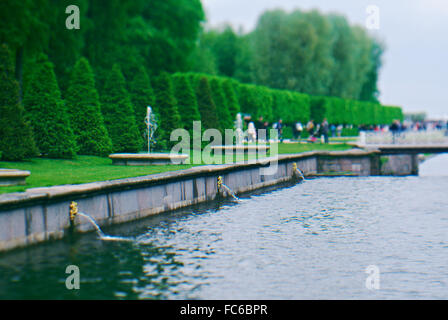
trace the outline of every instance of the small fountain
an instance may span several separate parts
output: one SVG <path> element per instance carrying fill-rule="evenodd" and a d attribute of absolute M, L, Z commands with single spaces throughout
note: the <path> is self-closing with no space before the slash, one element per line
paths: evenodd
<path fill-rule="evenodd" d="M 153 139 L 154 134 L 158 127 L 157 122 L 156 116 L 154 112 L 152 112 L 152 109 L 149 105 L 147 108 L 147 115 L 145 119 L 145 123 L 147 128 L 146 135 L 147 139 L 148 153 L 149 154 L 151 150 L 151 143 L 155 144 L 156 142 L 154 138 Z"/>
<path fill-rule="evenodd" d="M 244 136 L 242 118 L 241 113 L 238 113 L 236 119 L 235 123 L 236 137 L 236 145 L 238 146 L 242 146 L 244 141 Z"/>
<path fill-rule="evenodd" d="M 237 201 L 241 201 L 229 187 L 223 183 L 223 180 L 221 176 L 219 176 L 217 180 L 218 193 L 222 195 L 224 195 L 224 193 L 222 189 L 229 195 L 231 195 L 233 199 Z"/>
<path fill-rule="evenodd" d="M 156 153 L 151 153 L 151 145 L 156 143 L 154 136 L 155 132 L 158 128 L 156 115 L 155 114 L 150 106 L 147 107 L 147 114 L 144 120 L 147 130 L 145 134 L 147 141 L 147 153 L 129 154 L 112 154 L 108 156 L 112 161 L 114 165 L 125 165 L 129 166 L 138 165 L 160 165 L 179 164 L 183 164 L 188 159 L 188 155 L 182 154 Z"/>
<path fill-rule="evenodd" d="M 252 152 L 256 153 L 262 151 L 265 153 L 269 151 L 270 147 L 266 145 L 245 145 L 244 140 L 245 134 L 243 130 L 243 121 L 241 113 L 238 113 L 234 122 L 235 136 L 235 145 L 219 146 L 213 146 L 211 147 L 213 151 L 218 150 L 224 151 L 229 149 L 233 152 L 238 154 L 238 152 L 242 154 Z"/>
<path fill-rule="evenodd" d="M 297 167 L 297 163 L 293 163 L 292 170 L 293 168 L 293 177 L 299 181 L 306 181 L 305 177 L 302 171 Z"/>
<path fill-rule="evenodd" d="M 95 220 L 89 215 L 78 211 L 78 207 L 76 202 L 72 202 L 70 205 L 70 220 L 73 224 L 77 215 L 78 216 L 82 217 L 88 221 L 95 229 L 98 236 L 100 240 L 107 241 L 120 241 L 131 242 L 135 240 L 133 239 L 107 235 L 103 232 Z"/>

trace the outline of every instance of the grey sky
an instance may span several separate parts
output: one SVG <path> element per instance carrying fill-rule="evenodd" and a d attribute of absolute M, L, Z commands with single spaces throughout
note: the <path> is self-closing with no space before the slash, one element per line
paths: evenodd
<path fill-rule="evenodd" d="M 383 104 L 399 105 L 403 107 L 405 111 L 425 111 L 432 117 L 448 116 L 448 0 L 373 0 L 369 1 L 361 0 L 265 0 L 202 0 L 207 14 L 208 24 L 215 26 L 228 22 L 237 27 L 242 26 L 246 32 L 253 29 L 260 14 L 267 9 L 282 8 L 288 11 L 297 8 L 306 10 L 316 8 L 325 13 L 330 12 L 336 12 L 346 15 L 350 22 L 364 25 L 367 16 L 366 9 L 368 5 L 377 5 L 380 10 L 380 28 L 376 33 L 386 44 L 387 48 L 383 57 L 384 63 L 380 76 L 379 85 L 381 93 L 380 99 Z"/>

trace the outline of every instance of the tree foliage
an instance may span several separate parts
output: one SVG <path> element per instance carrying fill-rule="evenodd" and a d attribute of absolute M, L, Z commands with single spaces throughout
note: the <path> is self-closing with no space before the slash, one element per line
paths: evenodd
<path fill-rule="evenodd" d="M 112 152 L 112 144 L 105 126 L 100 104 L 99 96 L 95 86 L 94 74 L 87 59 L 81 57 L 76 64 L 73 70 L 72 75 L 66 96 L 66 103 L 70 116 L 71 126 L 75 135 L 79 154 L 106 156 Z"/>
<path fill-rule="evenodd" d="M 197 83 L 196 88 L 196 93 L 198 104 L 199 111 L 201 115 L 202 127 L 205 129 L 221 129 L 216 107 L 216 106 L 213 100 L 210 86 L 208 78 L 205 76 L 200 76 Z"/>
<path fill-rule="evenodd" d="M 225 129 L 229 129 L 233 128 L 233 122 L 228 108 L 228 104 L 226 96 L 224 94 L 222 87 L 221 82 L 219 78 L 212 78 L 210 81 L 210 87 L 212 95 L 212 98 L 215 104 L 220 126 L 219 127 L 223 134 Z"/>
<path fill-rule="evenodd" d="M 141 136 L 144 137 L 147 129 L 145 122 L 147 111 L 147 107 L 150 106 L 154 109 L 155 99 L 154 92 L 151 84 L 150 79 L 144 67 L 140 67 L 130 83 L 129 84 L 129 91 L 133 105 L 134 109 L 136 122 Z"/>
<path fill-rule="evenodd" d="M 182 124 L 180 115 L 177 108 L 177 102 L 174 94 L 174 90 L 171 78 L 169 74 L 163 71 L 154 81 L 154 89 L 156 98 L 155 101 L 156 111 L 159 116 L 159 126 L 160 130 L 159 137 L 159 143 L 158 141 L 159 148 L 165 149 L 173 145 L 170 139 L 171 132 L 176 129 L 181 128 Z"/>
<path fill-rule="evenodd" d="M 119 66 L 114 65 L 105 84 L 104 91 L 102 98 L 101 108 L 105 124 L 112 142 L 113 148 L 113 152 L 136 152 L 140 151 L 143 141 L 139 133 L 135 118 L 134 109 L 128 92 L 126 88 L 126 82 Z"/>
<path fill-rule="evenodd" d="M 30 82 L 24 97 L 24 104 L 26 108 L 28 118 L 33 129 L 36 144 L 41 154 L 46 157 L 53 158 L 74 158 L 76 151 L 75 137 L 70 124 L 70 118 L 65 104 L 62 99 L 54 71 L 53 65 L 43 53 L 35 62 L 33 72 L 30 78 Z"/>
<path fill-rule="evenodd" d="M 356 99 L 377 102 L 379 93 L 377 85 L 378 77 L 384 45 L 360 27 L 350 25 L 344 16 L 333 14 L 325 15 L 316 10 L 308 11 L 296 10 L 290 13 L 280 10 L 270 10 L 260 16 L 255 30 L 247 34 L 237 34 L 228 26 L 218 29 L 212 29 L 201 35 L 199 48 L 203 51 L 202 57 L 199 68 L 192 67 L 194 71 L 207 72 L 200 66 L 215 65 L 214 71 L 209 73 L 238 78 L 242 82 L 267 86 L 272 88 L 292 90 L 313 95 L 337 96 L 348 99 Z"/>
<path fill-rule="evenodd" d="M 192 134 L 193 125 L 193 121 L 200 121 L 201 119 L 198 107 L 196 96 L 192 86 L 191 85 L 187 75 L 183 74 L 176 74 L 173 78 L 174 85 L 175 97 L 177 101 L 178 110 L 180 114 L 183 128 L 187 130 Z"/>
<path fill-rule="evenodd" d="M 0 145 L 1 159 L 14 161 L 21 160 L 28 158 L 37 154 L 37 150 L 35 144 L 31 128 L 25 119 L 24 109 L 19 98 L 19 84 L 15 78 L 13 62 L 9 48 L 5 45 L 1 45 L 0 48 Z"/>

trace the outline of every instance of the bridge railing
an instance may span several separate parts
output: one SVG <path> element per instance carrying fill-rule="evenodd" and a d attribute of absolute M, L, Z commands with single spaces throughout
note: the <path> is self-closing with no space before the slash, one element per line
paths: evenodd
<path fill-rule="evenodd" d="M 395 133 L 390 132 L 361 132 L 357 142 L 362 145 L 383 145 L 392 144 L 415 145 L 448 145 L 448 131 L 446 130 L 417 131 L 412 131 L 403 131 Z"/>

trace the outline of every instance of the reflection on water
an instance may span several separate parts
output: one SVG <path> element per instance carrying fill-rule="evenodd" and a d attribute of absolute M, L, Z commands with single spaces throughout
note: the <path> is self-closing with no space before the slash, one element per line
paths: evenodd
<path fill-rule="evenodd" d="M 238 203 L 229 202 L 191 209 L 181 212 L 160 215 L 149 219 L 103 230 L 108 234 L 137 239 L 133 242 L 100 241 L 94 233 L 0 255 L 0 298 L 113 299 L 335 299 L 400 299 L 447 298 L 448 272 L 446 265 L 448 250 L 448 196 L 448 177 L 426 175 L 427 171 L 448 167 L 448 161 L 435 158 L 422 165 L 421 177 L 322 178 L 263 194 L 254 194 Z M 81 290 L 68 291 L 65 287 L 65 268 L 69 265 L 78 265 L 81 273 Z M 381 273 L 381 288 L 376 292 L 365 288 L 366 268 L 369 264 L 378 266 Z"/>

